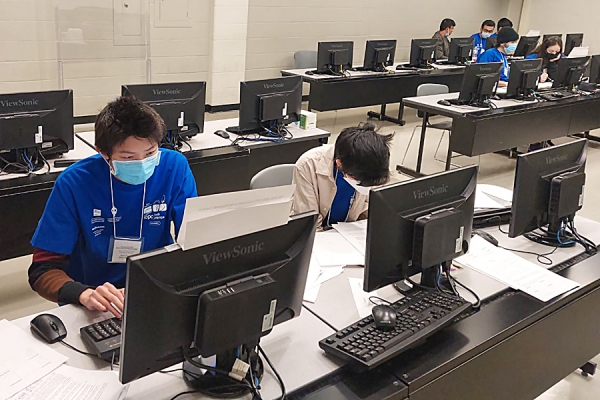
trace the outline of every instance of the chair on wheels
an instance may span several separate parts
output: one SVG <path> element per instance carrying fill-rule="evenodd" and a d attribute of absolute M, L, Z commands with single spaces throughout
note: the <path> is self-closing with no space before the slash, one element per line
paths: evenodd
<path fill-rule="evenodd" d="M 437 157 L 438 152 L 446 131 L 451 135 L 452 125 L 452 119 L 448 119 L 438 122 L 432 123 L 428 120 L 426 123 L 427 128 L 442 130 L 442 135 L 436 149 L 434 156 L 435 160 L 446 163 L 444 162 L 446 161 Z M 449 89 L 447 85 L 439 84 L 432 84 L 428 83 L 419 85 L 417 89 L 417 97 L 424 96 L 443 94 L 449 93 Z M 422 125 L 417 125 L 413 130 L 407 147 L 402 160 L 402 164 L 403 166 L 409 150 L 415 134 L 416 130 L 422 127 Z M 417 111 L 417 116 L 422 119 L 424 114 L 421 110 Z M 450 164 L 455 167 L 460 167 L 458 164 Z"/>
<path fill-rule="evenodd" d="M 302 69 L 317 68 L 317 51 L 301 50 L 303 51 L 298 51 L 294 53 L 295 69 Z"/>
<path fill-rule="evenodd" d="M 251 180 L 250 189 L 256 189 L 289 185 L 292 183 L 292 178 L 295 165 L 293 164 L 281 164 L 279 165 L 275 165 L 264 169 L 258 172 Z"/>

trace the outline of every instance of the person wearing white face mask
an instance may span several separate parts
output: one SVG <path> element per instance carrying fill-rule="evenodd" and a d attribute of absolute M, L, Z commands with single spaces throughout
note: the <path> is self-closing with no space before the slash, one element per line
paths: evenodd
<path fill-rule="evenodd" d="M 494 30 L 496 25 L 494 21 L 490 20 L 487 20 L 482 23 L 481 28 L 479 33 L 475 33 L 470 37 L 474 39 L 474 47 L 473 58 L 475 62 L 488 48 L 488 39 L 494 34 Z"/>
<path fill-rule="evenodd" d="M 502 62 L 503 65 L 500 77 L 499 86 L 507 86 L 508 84 L 510 67 L 508 62 L 507 55 L 511 55 L 515 52 L 519 38 L 519 34 L 514 29 L 509 27 L 506 27 L 499 31 L 497 38 L 497 46 L 488 50 L 477 58 L 477 63 L 483 63 Z"/>
<path fill-rule="evenodd" d="M 293 182 L 296 186 L 292 206 L 292 215 L 314 210 L 319 213 L 317 229 L 326 229 L 339 222 L 352 222 L 367 216 L 369 191 L 371 187 L 386 184 L 389 179 L 389 162 L 390 152 L 389 148 L 393 135 L 381 135 L 376 132 L 373 124 L 365 123 L 355 127 L 344 128 L 333 145 L 325 145 L 310 150 L 301 156 L 294 166 Z"/>
<path fill-rule="evenodd" d="M 95 126 L 95 144 L 99 154 L 81 160 L 61 173 L 56 181 L 31 243 L 34 248 L 33 261 L 28 271 L 30 287 L 44 298 L 62 304 L 81 304 L 90 310 L 109 311 L 119 318 L 123 309 L 126 262 L 127 256 L 172 244 L 171 223 L 177 233 L 181 225 L 186 199 L 197 196 L 195 181 L 186 158 L 178 152 L 158 148 L 165 133 L 164 121 L 151 107 L 132 97 L 121 97 L 107 105 L 98 115 Z"/>

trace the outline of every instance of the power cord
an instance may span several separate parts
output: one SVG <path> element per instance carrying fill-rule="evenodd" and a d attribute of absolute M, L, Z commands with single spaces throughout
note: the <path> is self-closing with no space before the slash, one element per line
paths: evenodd
<path fill-rule="evenodd" d="M 280 400 L 285 400 L 287 396 L 285 385 L 281 377 L 273 365 L 264 351 L 260 345 L 257 346 L 259 352 L 263 357 L 277 378 L 278 381 L 281 389 L 281 395 Z"/>
<path fill-rule="evenodd" d="M 61 340 L 60 343 L 61 343 L 65 346 L 83 355 L 90 356 L 96 358 L 98 358 L 97 355 L 86 352 L 79 349 L 66 342 L 63 340 Z"/>

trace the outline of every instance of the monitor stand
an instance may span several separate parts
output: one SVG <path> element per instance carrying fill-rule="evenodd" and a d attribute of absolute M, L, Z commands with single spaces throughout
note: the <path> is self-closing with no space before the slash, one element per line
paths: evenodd
<path fill-rule="evenodd" d="M 559 242 L 558 237 L 558 233 L 561 228 L 561 219 L 554 219 L 549 223 L 547 232 L 542 230 L 543 234 L 535 233 L 527 233 L 523 235 L 525 237 L 530 240 L 540 244 L 553 247 L 564 248 L 572 247 L 576 245 L 575 238 L 570 235 L 565 233 Z"/>
<path fill-rule="evenodd" d="M 418 285 L 423 288 L 434 290 L 436 289 L 436 281 L 438 274 L 436 271 L 437 267 L 431 267 L 423 270 L 421 274 L 421 279 Z M 393 287 L 399 292 L 404 295 L 409 295 L 416 291 L 420 289 L 420 288 L 414 285 L 408 283 L 407 280 L 403 280 L 397 282 L 393 284 Z"/>

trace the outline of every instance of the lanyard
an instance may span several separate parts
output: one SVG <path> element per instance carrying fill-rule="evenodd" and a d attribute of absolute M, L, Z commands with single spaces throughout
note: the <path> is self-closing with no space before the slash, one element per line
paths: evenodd
<path fill-rule="evenodd" d="M 350 212 L 356 196 L 356 190 L 355 190 L 350 200 L 350 203 L 346 217 L 344 221 L 345 222 L 347 222 Z M 331 207 L 330 209 L 327 216 L 327 221 L 326 226 L 331 227 L 330 219 L 331 215 Z M 336 167 L 336 173 L 334 179 L 335 183 L 336 181 L 336 187 L 337 185 L 338 170 Z"/>
<path fill-rule="evenodd" d="M 109 168 L 109 174 L 111 194 L 111 213 L 113 217 L 113 237 L 117 239 L 116 226 L 116 219 L 117 209 L 115 206 L 114 199 L 113 182 L 113 178 L 112 174 Z M 142 240 L 142 235 L 144 210 L 146 191 L 146 182 L 144 182 L 144 186 L 142 202 L 142 209 L 141 214 L 140 229 L 139 238 L 134 240 Z"/>

